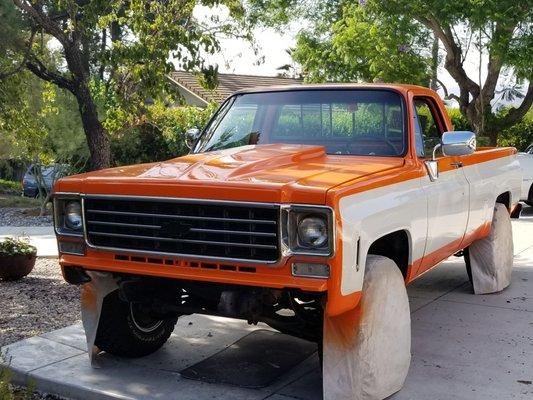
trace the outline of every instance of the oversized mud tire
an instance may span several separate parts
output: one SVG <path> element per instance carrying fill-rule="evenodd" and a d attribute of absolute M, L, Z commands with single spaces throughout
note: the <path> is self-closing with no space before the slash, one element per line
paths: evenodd
<path fill-rule="evenodd" d="M 170 336 L 176 323 L 176 319 L 168 320 L 159 320 L 153 319 L 141 311 L 132 303 L 123 301 L 119 298 L 118 290 L 111 293 L 106 296 L 103 303 L 95 341 L 95 345 L 101 350 L 117 356 L 131 358 L 146 356 L 154 352 L 163 346 Z"/>
<path fill-rule="evenodd" d="M 411 324 L 409 303 L 403 277 L 398 267 L 391 259 L 382 256 L 368 255 L 367 260 L 361 301 L 356 309 L 335 317 L 324 317 L 323 363 L 323 384 L 325 400 L 371 400 L 384 399 L 401 389 L 407 375 L 411 358 Z"/>
<path fill-rule="evenodd" d="M 504 289 L 510 284 L 513 261 L 513 255 L 514 251 L 510 215 L 504 204 L 496 204 L 495 206 L 490 234 L 486 237 L 478 240 L 471 244 L 465 252 L 465 260 L 467 272 L 475 294 L 485 294 L 498 292 Z"/>

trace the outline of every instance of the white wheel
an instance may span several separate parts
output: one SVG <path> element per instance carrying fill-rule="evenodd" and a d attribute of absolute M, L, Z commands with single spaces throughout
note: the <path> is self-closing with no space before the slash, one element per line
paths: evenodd
<path fill-rule="evenodd" d="M 323 387 L 325 400 L 373 400 L 386 398 L 402 388 L 410 366 L 411 328 L 409 303 L 403 277 L 397 265 L 390 259 L 380 256 L 368 255 L 361 301 L 356 309 L 336 317 L 325 317 L 324 324 L 323 355 Z"/>
<path fill-rule="evenodd" d="M 514 251 L 510 216 L 506 207 L 502 204 L 496 204 L 494 212 L 490 234 L 486 237 L 476 241 L 469 246 L 468 253 L 468 263 L 470 267 L 473 287 L 476 294 L 485 294 L 498 292 L 504 289 L 510 284 L 513 261 L 513 255 Z"/>

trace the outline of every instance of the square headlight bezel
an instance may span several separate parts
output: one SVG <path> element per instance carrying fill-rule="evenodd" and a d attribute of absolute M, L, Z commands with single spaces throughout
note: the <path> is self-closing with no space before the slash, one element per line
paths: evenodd
<path fill-rule="evenodd" d="M 336 233 L 334 224 L 335 218 L 334 211 L 331 207 L 325 206 L 291 205 L 282 205 L 280 222 L 281 226 L 281 242 L 282 256 L 287 257 L 292 255 L 315 256 L 332 258 L 335 254 Z M 319 248 L 314 248 L 303 246 L 299 243 L 298 236 L 298 223 L 304 218 L 312 215 L 323 216 L 327 224 L 328 238 L 327 245 Z"/>
<path fill-rule="evenodd" d="M 73 193 L 59 193 L 53 195 L 53 205 L 54 227 L 56 234 L 61 236 L 84 237 L 85 225 L 85 221 L 83 207 L 83 203 L 80 195 Z M 74 230 L 66 226 L 65 219 L 65 209 L 68 202 L 77 200 L 80 204 L 82 222 L 82 226 L 80 230 Z"/>

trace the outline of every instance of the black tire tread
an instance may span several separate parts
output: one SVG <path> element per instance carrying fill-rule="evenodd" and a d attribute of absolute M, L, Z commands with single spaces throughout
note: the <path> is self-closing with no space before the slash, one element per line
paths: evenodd
<path fill-rule="evenodd" d="M 176 323 L 176 320 L 164 320 L 164 323 L 154 332 L 150 334 L 143 333 L 136 331 L 130 320 L 129 303 L 120 300 L 117 290 L 107 296 L 104 300 L 95 341 L 95 345 L 101 350 L 114 355 L 127 358 L 133 358 L 142 357 L 153 353 L 163 346 L 170 336 Z"/>
<path fill-rule="evenodd" d="M 466 270 L 470 284 L 473 286 L 473 280 L 472 275 L 471 264 L 469 256 L 469 250 L 470 249 L 466 248 L 463 250 L 465 263 L 466 267 Z"/>
<path fill-rule="evenodd" d="M 527 204 L 533 207 L 533 184 L 532 184 L 529 190 L 528 197 L 527 201 L 524 202 Z"/>

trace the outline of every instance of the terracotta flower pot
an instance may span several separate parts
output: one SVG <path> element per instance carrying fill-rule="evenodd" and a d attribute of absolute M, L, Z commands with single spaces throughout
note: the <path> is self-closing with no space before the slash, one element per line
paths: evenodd
<path fill-rule="evenodd" d="M 7 281 L 12 281 L 20 279 L 28 275 L 32 271 L 35 264 L 36 258 L 36 253 L 26 255 L 22 254 L 14 255 L 8 255 L 0 254 L 0 279 Z"/>

